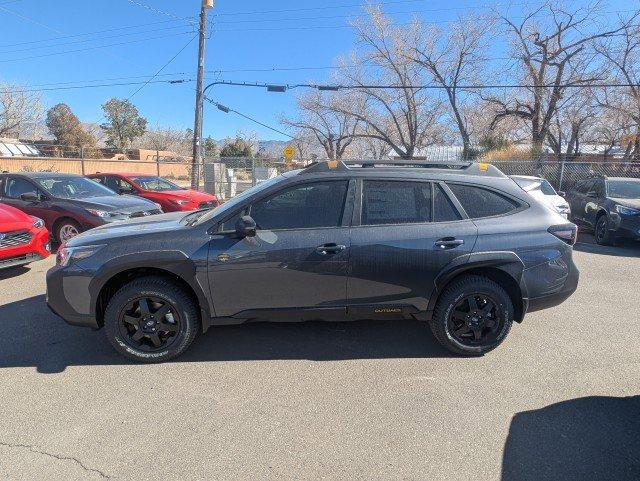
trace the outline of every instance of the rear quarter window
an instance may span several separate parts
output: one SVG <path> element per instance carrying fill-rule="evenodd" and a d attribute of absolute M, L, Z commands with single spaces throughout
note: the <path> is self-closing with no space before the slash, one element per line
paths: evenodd
<path fill-rule="evenodd" d="M 499 193 L 482 187 L 462 184 L 447 184 L 458 200 L 470 218 L 479 218 L 503 215 L 507 214 L 516 210 L 520 207 L 519 203 Z"/>

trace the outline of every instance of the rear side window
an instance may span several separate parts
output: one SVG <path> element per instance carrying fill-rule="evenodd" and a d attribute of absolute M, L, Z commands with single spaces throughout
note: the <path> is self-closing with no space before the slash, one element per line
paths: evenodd
<path fill-rule="evenodd" d="M 447 184 L 459 201 L 470 218 L 478 218 L 502 215 L 506 214 L 515 210 L 519 207 L 519 204 L 505 196 L 487 189 L 475 186 L 459 184 Z"/>
<path fill-rule="evenodd" d="M 458 211 L 440 185 L 434 185 L 434 222 L 446 222 L 460 220 L 461 217 Z"/>
<path fill-rule="evenodd" d="M 363 186 L 361 225 L 372 225 L 418 223 L 431 222 L 431 182 L 378 181 L 364 181 Z"/>

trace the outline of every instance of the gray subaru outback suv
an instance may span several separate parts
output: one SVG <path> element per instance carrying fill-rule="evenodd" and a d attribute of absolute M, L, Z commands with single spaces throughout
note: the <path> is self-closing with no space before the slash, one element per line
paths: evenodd
<path fill-rule="evenodd" d="M 480 355 L 494 349 L 505 339 L 514 321 L 521 323 L 526 313 L 562 303 L 577 287 L 579 273 L 571 258 L 578 228 L 536 201 L 494 166 L 476 163 L 434 164 L 415 162 L 328 161 L 285 174 L 255 186 L 217 208 L 185 214 L 179 212 L 115 223 L 87 231 L 59 247 L 56 266 L 47 273 L 47 304 L 70 324 L 104 329 L 107 339 L 121 354 L 143 362 L 165 361 L 183 353 L 200 333 L 212 326 L 244 323 L 257 320 L 286 321 L 378 319 L 412 319 L 427 322 L 440 344 L 458 355 Z"/>

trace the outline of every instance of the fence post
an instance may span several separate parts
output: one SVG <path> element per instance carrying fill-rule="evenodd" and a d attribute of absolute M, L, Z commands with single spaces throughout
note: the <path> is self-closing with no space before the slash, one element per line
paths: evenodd
<path fill-rule="evenodd" d="M 84 177 L 85 173 L 85 167 L 84 158 L 82 158 L 80 159 L 81 167 L 81 173 Z"/>
<path fill-rule="evenodd" d="M 156 164 L 157 176 L 160 177 L 160 166 L 159 155 L 156 159 Z"/>
<path fill-rule="evenodd" d="M 256 173 L 255 158 L 252 157 L 251 160 L 251 172 L 252 182 L 252 186 L 255 186 L 256 184 Z"/>
<path fill-rule="evenodd" d="M 563 190 L 563 184 L 565 165 L 565 159 L 563 158 L 561 162 L 559 179 L 558 188 L 559 192 Z"/>

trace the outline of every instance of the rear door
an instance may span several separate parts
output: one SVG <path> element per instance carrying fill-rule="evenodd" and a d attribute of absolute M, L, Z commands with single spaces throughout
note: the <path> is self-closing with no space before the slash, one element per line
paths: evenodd
<path fill-rule="evenodd" d="M 435 277 L 444 266 L 458 257 L 469 255 L 476 241 L 477 229 L 473 222 L 467 219 L 451 199 L 447 188 L 442 183 L 425 181 L 364 179 L 359 185 L 358 199 L 351 239 L 350 272 L 347 291 L 350 313 L 356 317 L 367 318 L 394 316 L 427 310 L 430 297 L 433 291 Z"/>
<path fill-rule="evenodd" d="M 587 194 L 593 186 L 594 182 L 593 180 L 585 180 L 577 183 L 570 198 L 570 205 L 572 216 L 581 223 L 585 223 L 586 219 L 587 205 L 589 201 Z"/>
<path fill-rule="evenodd" d="M 353 202 L 346 199 L 353 196 L 353 184 L 347 179 L 324 181 L 310 181 L 287 186 L 276 192 L 256 201 L 234 213 L 221 224 L 219 231 L 210 242 L 208 267 L 211 290 L 217 317 L 269 317 L 269 313 L 277 310 L 275 316 L 284 317 L 287 311 L 297 318 L 303 318 L 320 309 L 335 309 L 343 312 L 346 304 L 346 289 L 348 262 L 350 250 L 349 225 Z M 257 236 L 238 240 L 234 231 L 235 221 L 243 214 L 251 214 L 257 225 Z"/>

